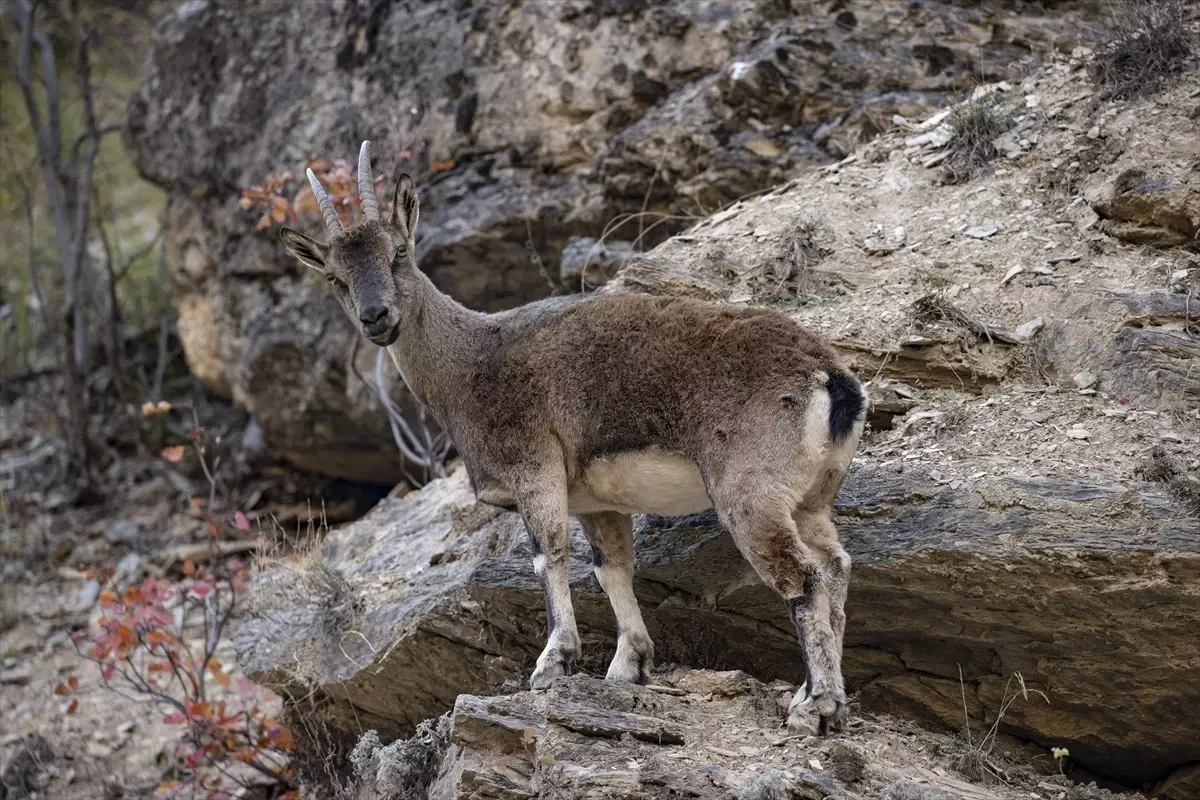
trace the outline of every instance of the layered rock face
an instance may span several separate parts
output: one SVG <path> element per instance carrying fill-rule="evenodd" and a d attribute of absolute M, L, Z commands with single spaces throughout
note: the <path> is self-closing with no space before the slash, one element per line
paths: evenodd
<path fill-rule="evenodd" d="M 962 730 L 966 710 L 973 730 L 988 729 L 1017 690 L 1016 672 L 1038 693 L 1008 705 L 999 731 L 1043 747 L 1068 747 L 1076 768 L 1127 784 L 1152 786 L 1200 758 L 1194 723 L 1200 708 L 1200 688 L 1192 677 L 1200 656 L 1200 519 L 1157 492 L 1136 493 L 1111 486 L 1056 480 L 979 479 L 957 490 L 893 469 L 864 469 L 852 474 L 838 504 L 838 528 L 856 563 L 847 611 L 845 673 L 862 709 L 916 719 L 948 730 Z M 246 673 L 284 692 L 327 699 L 327 724 L 350 733 L 374 727 L 389 741 L 454 706 L 460 693 L 483 693 L 528 675 L 545 639 L 544 604 L 518 516 L 476 505 L 461 472 L 400 501 L 390 502 L 332 536 L 302 563 L 271 574 L 258 591 L 259 609 L 236 636 Z M 762 584 L 711 515 L 680 520 L 645 518 L 636 530 L 638 569 L 635 587 L 661 662 L 745 671 L 763 681 L 799 682 L 804 670 L 784 603 Z M 576 530 L 572 578 L 586 670 L 601 675 L 615 646 L 615 623 L 607 602 L 591 574 L 588 545 Z"/>
<path fill-rule="evenodd" d="M 416 176 L 422 192 L 421 266 L 441 288 L 473 308 L 496 311 L 549 293 L 543 271 L 556 276 L 561 252 L 575 235 L 634 241 L 638 251 L 732 200 L 778 183 L 799 166 L 840 158 L 890 124 L 892 115 L 919 116 L 959 90 L 1013 73 L 1016 61 L 1034 52 L 1068 50 L 1092 36 L 1073 4 L 1055 4 L 1050 18 L 1016 8 L 871 0 L 830 5 L 792 0 L 720 0 L 686 3 L 515 0 L 280 3 L 270 0 L 193 0 L 178 6 L 162 21 L 144 80 L 129 108 L 126 141 L 143 176 L 169 191 L 167 223 L 180 302 L 180 332 L 190 366 L 203 381 L 254 413 L 268 440 L 303 467 L 358 480 L 395 481 L 402 475 L 381 406 L 360 376 L 373 379 L 378 354 L 357 338 L 323 285 L 288 256 L 273 231 L 255 232 L 255 215 L 238 207 L 239 190 L 287 168 L 298 174 L 309 156 L 350 157 L 363 138 L 375 142 L 377 175 L 402 167 Z M 390 369 L 382 372 L 385 385 L 409 413 L 413 409 Z M 571 290 L 587 278 L 569 272 Z"/>

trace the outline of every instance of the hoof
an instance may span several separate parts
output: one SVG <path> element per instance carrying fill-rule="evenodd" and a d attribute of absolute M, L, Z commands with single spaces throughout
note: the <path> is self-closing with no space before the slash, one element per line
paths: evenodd
<path fill-rule="evenodd" d="M 789 736 L 823 736 L 843 729 L 849 716 L 849 708 L 845 698 L 838 698 L 829 692 L 810 696 L 807 692 L 807 687 L 802 686 L 790 704 L 787 724 Z"/>
<path fill-rule="evenodd" d="M 622 657 L 618 655 L 611 663 L 604 679 L 611 681 L 622 682 L 643 685 L 649 683 L 651 662 L 649 658 L 635 656 L 631 657 Z"/>
<path fill-rule="evenodd" d="M 555 678 L 572 674 L 575 662 L 580 653 L 580 644 L 578 634 L 573 632 L 568 635 L 556 631 L 556 635 L 552 635 L 537 660 L 536 667 L 530 679 L 530 689 L 539 690 L 548 688 Z"/>
<path fill-rule="evenodd" d="M 552 661 L 544 664 L 539 664 L 529 679 L 529 688 L 550 688 L 550 686 L 559 675 L 566 675 L 570 674 L 564 663 L 559 661 Z"/>

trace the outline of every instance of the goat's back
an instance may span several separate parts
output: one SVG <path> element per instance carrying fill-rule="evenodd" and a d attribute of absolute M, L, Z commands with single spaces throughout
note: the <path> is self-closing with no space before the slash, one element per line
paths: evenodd
<path fill-rule="evenodd" d="M 780 311 L 634 294 L 616 294 L 573 298 L 552 298 L 498 316 L 476 373 L 475 396 L 485 400 L 477 413 L 490 430 L 552 429 L 574 458 L 585 460 L 595 456 L 660 446 L 695 457 L 714 436 L 725 435 L 761 407 L 766 414 L 783 402 L 802 410 L 810 393 L 832 376 L 849 376 L 831 347 Z"/>

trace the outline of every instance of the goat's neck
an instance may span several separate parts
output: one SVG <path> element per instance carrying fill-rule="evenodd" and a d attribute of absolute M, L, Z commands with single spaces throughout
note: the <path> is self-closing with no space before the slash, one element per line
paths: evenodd
<path fill-rule="evenodd" d="M 425 403 L 444 424 L 470 378 L 480 337 L 485 326 L 483 314 L 469 310 L 438 290 L 428 278 L 418 270 L 415 278 L 411 305 L 399 337 L 388 349 L 393 361 L 408 387 L 418 399 Z"/>

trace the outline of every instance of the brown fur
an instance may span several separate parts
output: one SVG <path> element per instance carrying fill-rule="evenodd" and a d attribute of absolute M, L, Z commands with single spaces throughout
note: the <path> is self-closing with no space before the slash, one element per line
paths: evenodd
<path fill-rule="evenodd" d="M 815 732 L 842 723 L 846 710 L 840 663 L 849 562 L 831 521 L 831 507 L 861 433 L 864 396 L 831 347 L 778 311 L 631 294 L 553 298 L 491 316 L 469 311 L 437 290 L 415 266 L 413 239 L 418 214 L 415 190 L 408 176 L 400 177 L 390 221 L 367 223 L 325 245 L 286 229 L 282 238 L 302 261 L 326 273 L 344 308 L 369 339 L 388 348 L 404 379 L 455 440 L 479 499 L 520 510 L 530 530 L 538 573 L 546 589 L 550 638 L 532 680 L 537 687 L 567 670 L 580 648 L 566 579 L 571 503 L 583 502 L 578 513 L 598 555 L 595 570 L 617 613 L 620 636 L 609 678 L 645 681 L 653 651 L 632 592 L 631 511 L 656 511 L 654 492 L 683 487 L 673 502 L 713 507 L 756 572 L 788 600 L 808 666 L 805 687 L 797 694 L 789 724 L 794 730 Z M 831 433 L 835 397 L 841 397 L 854 424 L 846 437 Z M 852 393 L 849 399 L 833 390 L 832 375 Z M 379 322 L 363 308 L 387 311 Z"/>

